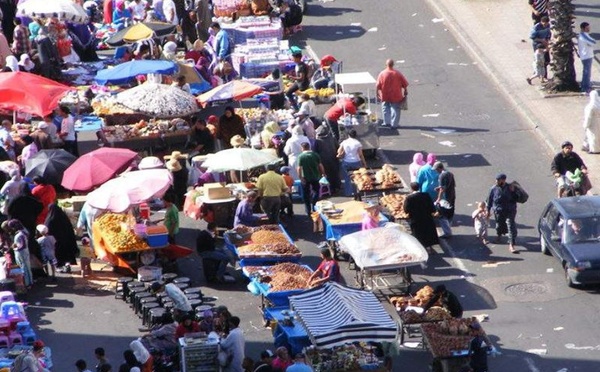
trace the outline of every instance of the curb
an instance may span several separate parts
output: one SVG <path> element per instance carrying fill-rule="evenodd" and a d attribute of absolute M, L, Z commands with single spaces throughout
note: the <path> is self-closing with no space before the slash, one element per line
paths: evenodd
<path fill-rule="evenodd" d="M 441 18 L 446 20 L 445 24 L 467 53 L 472 58 L 476 61 L 480 69 L 492 80 L 496 87 L 513 106 L 518 114 L 526 121 L 538 136 L 543 143 L 544 143 L 553 154 L 556 148 L 556 144 L 552 144 L 546 134 L 537 123 L 539 122 L 537 115 L 524 105 L 522 101 L 515 98 L 507 88 L 509 81 L 502 78 L 502 76 L 487 57 L 483 54 L 481 50 L 471 38 L 464 28 L 460 26 L 448 8 L 439 2 L 434 0 L 425 0 L 429 7 Z"/>

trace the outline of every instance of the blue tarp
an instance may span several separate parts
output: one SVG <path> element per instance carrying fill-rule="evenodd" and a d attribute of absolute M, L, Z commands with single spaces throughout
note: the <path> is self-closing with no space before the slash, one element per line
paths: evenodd
<path fill-rule="evenodd" d="M 176 63 L 170 61 L 160 60 L 135 60 L 120 64 L 112 68 L 105 69 L 98 71 L 95 79 L 98 83 L 103 85 L 108 84 L 126 84 L 139 75 L 145 75 L 151 73 L 155 73 L 171 75 L 178 71 L 178 67 Z"/>

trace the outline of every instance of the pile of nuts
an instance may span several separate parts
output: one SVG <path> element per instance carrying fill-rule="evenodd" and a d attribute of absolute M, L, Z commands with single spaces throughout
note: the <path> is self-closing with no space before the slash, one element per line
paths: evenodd
<path fill-rule="evenodd" d="M 258 244 L 264 244 L 285 243 L 289 243 L 288 239 L 282 231 L 259 230 L 252 233 L 250 239 L 253 243 Z"/>

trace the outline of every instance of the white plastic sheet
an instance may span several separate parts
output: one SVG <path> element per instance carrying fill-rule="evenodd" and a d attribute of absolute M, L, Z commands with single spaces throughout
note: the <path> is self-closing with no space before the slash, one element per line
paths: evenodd
<path fill-rule="evenodd" d="M 353 233 L 342 237 L 339 243 L 341 250 L 350 254 L 359 268 L 371 270 L 378 270 L 391 269 L 418 265 L 428 260 L 428 254 L 424 247 L 411 235 L 396 228 L 382 227 Z"/>

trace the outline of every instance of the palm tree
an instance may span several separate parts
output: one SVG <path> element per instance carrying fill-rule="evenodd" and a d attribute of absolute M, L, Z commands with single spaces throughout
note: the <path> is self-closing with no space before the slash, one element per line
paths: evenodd
<path fill-rule="evenodd" d="M 576 74 L 574 64 L 574 40 L 577 36 L 573 29 L 574 11 L 575 7 L 572 3 L 572 0 L 550 0 L 550 13 L 553 19 L 551 28 L 552 30 L 553 40 L 550 50 L 552 56 L 550 65 L 554 77 L 545 85 L 545 89 L 552 92 L 579 91 L 580 89 L 576 79 Z"/>

